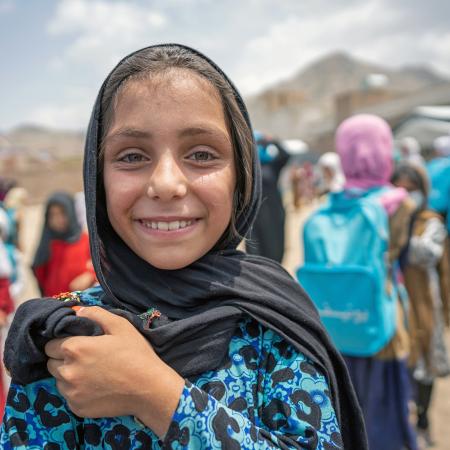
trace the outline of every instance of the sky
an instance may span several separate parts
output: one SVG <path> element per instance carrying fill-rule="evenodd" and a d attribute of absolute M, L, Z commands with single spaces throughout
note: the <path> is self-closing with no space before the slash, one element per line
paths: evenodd
<path fill-rule="evenodd" d="M 407 64 L 425 64 L 450 77 L 450 1 L 445 0 L 247 0 L 0 0 L 0 53 L 3 57 L 0 79 L 0 130 L 7 131 L 24 123 L 62 129 L 85 130 L 96 94 L 103 80 L 118 61 L 129 52 L 155 43 L 175 42 L 193 46 L 214 60 L 230 77 L 244 96 L 252 95 L 281 80 L 292 76 L 305 66 L 332 51 L 347 51 L 354 56 L 395 68 Z"/>

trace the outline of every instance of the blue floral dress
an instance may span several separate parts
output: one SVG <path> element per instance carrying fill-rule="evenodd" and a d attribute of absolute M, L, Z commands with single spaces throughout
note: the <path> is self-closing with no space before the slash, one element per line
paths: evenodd
<path fill-rule="evenodd" d="M 327 382 L 324 377 L 309 360 L 272 331 L 249 319 L 241 322 L 234 337 L 230 341 L 228 357 L 220 369 L 204 373 L 194 379 L 187 380 L 169 429 L 162 441 L 152 431 L 130 416 L 94 419 L 80 418 L 70 411 L 64 399 L 58 392 L 53 378 L 48 378 L 26 385 L 11 384 L 0 436 L 0 449 L 42 449 L 46 450 L 69 449 L 210 449 L 262 449 L 271 448 L 294 449 L 342 449 L 342 441 Z M 91 305 L 99 305 L 100 288 L 94 288 L 81 293 L 81 302 Z"/>

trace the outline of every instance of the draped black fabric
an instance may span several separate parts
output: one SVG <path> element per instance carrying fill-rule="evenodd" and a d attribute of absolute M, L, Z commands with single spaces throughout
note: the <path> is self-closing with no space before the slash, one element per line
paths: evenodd
<path fill-rule="evenodd" d="M 261 257 L 246 255 L 236 250 L 237 239 L 224 250 L 214 249 L 197 261 L 182 269 L 169 271 L 156 269 L 138 257 L 113 231 L 106 214 L 102 181 L 99 176 L 98 155 L 102 125 L 101 101 L 105 87 L 105 81 L 96 101 L 89 126 L 85 150 L 84 170 L 85 192 L 92 258 L 98 279 L 105 293 L 102 299 L 109 309 L 126 317 L 148 338 L 158 355 L 184 377 L 197 375 L 205 371 L 219 368 L 239 320 L 249 316 L 266 327 L 272 329 L 314 362 L 326 377 L 330 387 L 330 394 L 340 425 L 345 449 L 363 450 L 367 447 L 362 416 L 344 363 L 321 324 L 316 310 L 308 297 L 295 280 L 276 262 Z M 237 220 L 237 229 L 241 235 L 246 235 L 257 212 L 261 194 L 259 161 L 254 156 L 253 169 L 254 182 L 251 202 Z M 164 320 L 157 321 L 154 328 L 145 331 L 136 316 L 154 306 L 164 314 Z M 249 126 L 250 122 L 244 105 L 237 91 L 217 66 L 198 52 L 183 46 L 167 44 L 163 47 L 176 47 L 204 59 L 228 81 L 235 92 L 236 100 Z M 53 316 L 46 310 L 44 314 L 38 303 L 26 311 L 19 308 L 15 321 L 30 321 L 30 316 L 40 317 L 42 325 Z M 24 339 L 19 333 L 31 334 L 14 323 L 7 344 L 10 348 L 5 355 L 6 366 L 12 370 L 14 340 Z M 28 340 L 27 345 L 36 345 Z M 124 64 L 128 57 L 118 64 Z M 48 304 L 48 300 L 39 300 Z"/>

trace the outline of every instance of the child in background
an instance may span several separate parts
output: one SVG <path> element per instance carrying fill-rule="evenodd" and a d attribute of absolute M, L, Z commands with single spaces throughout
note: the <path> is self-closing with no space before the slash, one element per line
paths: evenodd
<path fill-rule="evenodd" d="M 429 190 L 428 180 L 424 169 L 413 165 L 403 164 L 395 169 L 392 181 L 395 185 L 405 188 L 417 207 L 411 221 L 409 242 L 402 260 L 404 278 L 410 301 L 409 312 L 409 320 L 411 340 L 411 354 L 409 360 L 416 385 L 416 398 L 418 418 L 417 423 L 418 434 L 428 447 L 433 445 L 428 414 L 435 378 L 450 375 L 450 365 L 444 338 L 444 326 L 450 326 L 450 273 L 446 242 L 446 230 L 441 216 L 428 208 L 427 201 Z"/>
<path fill-rule="evenodd" d="M 385 192 L 377 199 L 385 209 L 389 222 L 389 246 L 386 258 L 389 275 L 385 282 L 386 290 L 391 291 L 399 256 L 408 239 L 409 224 L 414 207 L 405 190 L 391 187 L 390 181 L 393 171 L 393 141 L 392 132 L 387 122 L 378 116 L 361 114 L 348 118 L 338 127 L 335 138 L 336 150 L 340 158 L 346 181 L 344 194 L 351 196 L 363 195 L 371 190 L 383 188 Z M 397 298 L 396 331 L 391 340 L 376 354 L 370 357 L 344 356 L 365 416 L 370 450 L 416 450 L 417 446 L 415 433 L 410 425 L 408 406 L 410 395 L 410 388 L 407 361 L 409 350 L 409 337 L 406 330 L 402 302 Z M 362 242 L 354 242 L 355 247 Z"/>
<path fill-rule="evenodd" d="M 91 261 L 88 235 L 82 229 L 76 215 L 73 197 L 69 194 L 62 192 L 54 193 L 48 200 L 45 211 L 45 219 L 40 242 L 37 249 L 32 267 L 42 294 L 46 297 L 69 291 L 83 290 L 93 285 L 95 281 L 95 275 Z"/>
<path fill-rule="evenodd" d="M 12 187 L 6 194 L 2 206 L 7 215 L 9 223 L 9 230 L 4 241 L 12 267 L 12 273 L 10 279 L 10 292 L 14 301 L 18 300 L 25 286 L 26 280 L 26 276 L 24 268 L 22 242 L 21 235 L 21 231 L 23 227 L 24 213 L 24 208 L 28 194 L 24 188 L 20 187 Z"/>
<path fill-rule="evenodd" d="M 316 166 L 320 177 L 317 195 L 321 196 L 331 192 L 334 193 L 342 191 L 344 189 L 345 181 L 345 177 L 341 165 L 340 159 L 338 154 L 334 152 L 325 152 L 319 159 Z"/>
<path fill-rule="evenodd" d="M 283 168 L 287 163 L 289 159 L 289 155 L 283 146 L 280 141 L 269 137 L 255 131 L 255 139 L 257 146 L 259 159 L 261 164 L 262 186 L 262 195 L 264 200 L 261 205 L 246 244 L 246 251 L 250 254 L 263 256 L 274 260 L 281 263 L 283 258 L 285 247 L 285 213 L 282 196 L 278 185 L 280 174 Z"/>
<path fill-rule="evenodd" d="M 7 323 L 7 317 L 14 311 L 14 306 L 12 298 L 10 294 L 10 279 L 12 272 L 12 267 L 10 261 L 4 242 L 8 232 L 9 221 L 6 213 L 0 207 L 0 333 Z M 5 403 L 5 392 L 3 382 L 3 367 L 0 370 L 0 414 L 3 414 Z M 0 357 L 2 354 L 4 349 L 0 348 Z"/>

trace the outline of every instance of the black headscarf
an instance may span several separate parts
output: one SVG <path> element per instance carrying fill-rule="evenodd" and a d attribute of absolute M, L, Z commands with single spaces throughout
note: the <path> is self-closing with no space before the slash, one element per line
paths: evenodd
<path fill-rule="evenodd" d="M 35 268 L 47 262 L 50 256 L 50 245 L 52 240 L 62 240 L 69 243 L 73 243 L 79 240 L 82 230 L 77 218 L 74 201 L 73 197 L 69 194 L 64 192 L 56 192 L 49 197 L 45 209 L 44 224 L 39 245 L 36 252 L 32 267 Z M 57 232 L 50 228 L 48 223 L 49 209 L 55 205 L 60 206 L 63 210 L 68 220 L 68 228 L 62 232 Z"/>
<path fill-rule="evenodd" d="M 278 264 L 265 258 L 247 255 L 236 250 L 237 239 L 222 249 L 215 249 L 185 268 L 169 271 L 157 269 L 141 259 L 119 238 L 110 225 L 104 205 L 103 181 L 99 176 L 98 157 L 102 127 L 103 112 L 101 106 L 107 79 L 100 90 L 90 121 L 85 150 L 84 170 L 85 192 L 92 258 L 98 279 L 104 291 L 103 303 L 136 324 L 136 314 L 155 306 L 165 317 L 150 330 L 140 330 L 149 340 L 160 357 L 184 377 L 191 377 L 220 367 L 228 350 L 230 340 L 240 320 L 249 316 L 264 326 L 273 330 L 312 361 L 324 375 L 329 383 L 332 402 L 339 422 L 345 450 L 367 448 L 362 416 L 344 363 L 321 324 L 317 311 L 298 283 Z M 239 233 L 245 236 L 257 212 L 261 194 L 259 160 L 253 157 L 253 182 L 251 200 L 237 220 L 236 227 Z M 250 129 L 251 125 L 243 102 L 238 92 L 222 71 L 211 61 L 197 51 L 180 45 L 167 44 L 140 50 L 149 52 L 152 48 L 171 47 L 180 49 L 204 60 L 223 77 L 233 90 L 236 101 Z M 14 367 L 20 367 L 12 355 L 14 343 L 10 333 L 7 346 L 6 366 L 13 372 Z M 21 314 L 29 326 L 36 323 L 38 305 L 33 304 Z M 40 339 L 47 340 L 56 324 L 47 322 Z M 16 337 L 25 331 L 23 322 L 13 331 Z M 23 347 L 33 345 L 32 339 L 22 338 Z M 120 62 L 118 66 L 126 63 L 131 55 Z M 32 314 L 36 321 L 29 322 Z"/>

